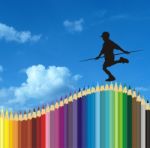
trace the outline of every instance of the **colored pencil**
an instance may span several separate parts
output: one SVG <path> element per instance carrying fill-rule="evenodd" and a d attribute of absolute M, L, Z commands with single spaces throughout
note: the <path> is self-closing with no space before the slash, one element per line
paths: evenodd
<path fill-rule="evenodd" d="M 77 147 L 78 144 L 78 140 L 77 142 L 78 136 L 78 115 L 77 110 L 78 112 L 78 106 L 76 105 L 78 105 L 76 97 L 74 98 L 72 99 L 74 99 L 73 102 L 73 148 L 77 148 L 78 146 Z"/>
<path fill-rule="evenodd" d="M 95 146 L 96 148 L 100 148 L 100 123 L 101 125 L 100 116 L 100 98 L 101 100 L 100 96 L 100 92 L 96 92 L 95 97 L 95 117 L 96 115 L 95 122 Z"/>
<path fill-rule="evenodd" d="M 36 146 L 37 142 L 36 141 L 37 137 L 36 139 L 37 135 L 37 121 L 36 117 L 37 119 L 37 114 L 35 110 L 35 108 L 32 113 L 32 148 L 37 148 L 37 144 Z"/>
<path fill-rule="evenodd" d="M 14 122 L 13 117 L 12 111 L 10 114 L 9 125 L 9 148 L 13 148 L 14 137 L 13 133 L 14 135 L 13 128 L 14 128 L 13 125 L 13 120 Z"/>
<path fill-rule="evenodd" d="M 137 100 L 137 122 L 136 120 L 137 124 L 137 148 L 141 148 L 141 102 L 139 98 L 139 97 L 138 95 L 136 102 Z"/>
<path fill-rule="evenodd" d="M 123 94 L 123 99 L 122 97 L 123 101 L 123 148 L 127 148 L 127 112 L 128 108 L 127 103 L 127 89 L 128 88 L 124 87 Z"/>
<path fill-rule="evenodd" d="M 41 148 L 41 112 L 40 108 L 38 108 L 36 120 L 36 148 Z"/>
<path fill-rule="evenodd" d="M 82 126 L 81 124 L 82 130 L 82 147 L 86 147 L 86 142 L 87 144 L 86 137 L 86 125 L 85 127 L 86 123 L 86 103 L 85 105 L 86 100 L 85 96 L 78 98 L 81 99 L 82 111 L 81 115 L 82 117 Z M 80 126 L 80 125 L 79 124 L 79 126 Z"/>
<path fill-rule="evenodd" d="M 67 134 L 68 132 L 68 99 L 67 97 L 64 101 L 64 147 L 67 148 L 68 148 L 68 140 L 67 142 L 68 138 L 67 140 L 68 136 Z"/>
<path fill-rule="evenodd" d="M 46 148 L 50 148 L 50 131 L 51 133 L 50 128 L 50 109 L 49 105 L 47 105 L 46 110 L 46 124 L 45 122 L 46 126 Z"/>
<path fill-rule="evenodd" d="M 82 135 L 82 128 L 83 130 L 82 123 L 83 121 L 82 116 L 82 101 L 81 103 L 82 98 L 78 98 L 77 101 L 77 143 L 78 141 L 77 147 L 82 147 L 83 144 L 82 143 L 83 140 L 81 139 L 83 138 Z"/>
<path fill-rule="evenodd" d="M 55 148 L 59 147 L 60 143 L 59 142 L 59 130 L 60 132 L 59 125 L 59 121 L 60 123 L 59 116 L 59 105 L 57 101 L 55 105 L 54 118 L 54 122 L 55 122 L 54 126 L 55 132 L 54 130 L 55 134 L 54 141 L 54 146 Z"/>
<path fill-rule="evenodd" d="M 115 147 L 115 148 L 119 148 L 119 144 L 118 146 L 119 142 L 118 144 L 119 137 L 118 139 L 119 135 L 119 129 L 118 131 L 119 127 L 118 129 L 119 125 L 119 121 L 118 123 L 119 119 L 119 103 L 118 90 L 118 86 L 119 85 L 115 84 L 114 89 L 115 93 L 114 91 L 114 99 L 115 97 L 114 101 L 114 105 L 115 111 L 114 109 L 115 114 L 114 112 L 115 116 L 115 121 L 114 122 L 115 126 L 114 130 L 115 129 L 114 133 L 115 135 L 115 142 L 114 140 L 115 144 L 114 143 Z"/>
<path fill-rule="evenodd" d="M 146 118 L 146 113 L 145 104 L 146 104 L 144 99 L 142 99 L 141 106 L 141 148 L 145 148 L 146 144 L 146 120 L 145 122 Z"/>
<path fill-rule="evenodd" d="M 109 146 L 112 148 L 115 148 L 115 105 L 114 100 L 115 94 L 113 89 L 114 89 L 112 84 L 111 83 L 109 90 L 110 94 L 109 92 L 109 99 L 110 97 L 109 102 L 109 109 L 110 107 L 109 112 L 109 116 L 110 114 L 109 119 L 109 127 L 110 131 L 109 134 L 110 132 L 109 136 L 110 142 Z"/>
<path fill-rule="evenodd" d="M 122 135 L 123 131 L 122 132 L 123 128 L 123 98 L 122 87 L 120 84 L 119 89 L 118 97 L 119 101 L 118 104 L 119 102 L 118 106 L 119 105 L 118 107 L 119 111 L 118 109 L 119 116 L 118 114 L 119 127 L 118 125 L 119 130 L 118 133 L 119 131 L 118 136 L 118 144 L 119 148 L 122 148 L 123 146 L 123 133 Z"/>
<path fill-rule="evenodd" d="M 71 95 L 68 99 L 68 126 L 69 124 L 68 129 L 68 147 L 72 147 L 73 148 L 73 99 Z"/>
<path fill-rule="evenodd" d="M 100 141 L 100 147 L 106 148 L 105 147 L 105 136 L 106 138 L 105 134 L 106 136 L 105 131 L 105 126 L 106 128 L 105 121 L 105 116 L 106 118 L 105 113 L 105 103 L 106 105 L 105 101 L 105 97 L 104 86 L 101 86 L 101 90 L 102 90 L 100 94 L 100 99 L 101 97 L 100 104 L 100 122 L 101 120 L 100 128 L 100 132 L 101 130 L 100 135 L 100 139 L 101 143 Z"/>
<path fill-rule="evenodd" d="M 1 110 L 0 115 L 0 148 L 150 148 L 150 104 L 143 99 L 134 91 L 129 88 L 111 84 L 110 85 L 106 84 L 105 86 L 98 86 L 86 89 L 80 90 L 72 95 L 45 107 L 40 108 L 40 106 L 37 110 L 29 111 L 28 113 L 24 112 L 16 113 Z"/>
<path fill-rule="evenodd" d="M 54 110 L 54 105 L 51 105 L 50 110 L 50 132 L 51 130 L 50 135 L 50 148 L 55 148 L 55 131 L 54 126 L 55 128 L 54 124 L 55 125 Z"/>
<path fill-rule="evenodd" d="M 136 96 L 134 96 L 132 100 L 133 100 L 132 105 L 132 118 L 133 116 L 132 121 L 132 131 L 133 137 L 132 135 L 133 148 L 137 148 L 137 109 Z"/>
<path fill-rule="evenodd" d="M 130 89 L 129 89 L 127 93 L 128 93 L 127 100 L 128 109 L 127 112 L 127 130 L 128 128 L 127 133 L 127 147 L 131 147 L 132 148 L 132 136 L 133 138 L 132 131 L 132 93 Z"/>
<path fill-rule="evenodd" d="M 32 140 L 33 142 L 32 137 L 32 116 L 31 111 L 28 112 L 28 116 L 27 119 L 28 117 L 27 124 L 27 146 L 28 148 L 32 148 Z"/>
<path fill-rule="evenodd" d="M 105 93 L 104 91 L 105 95 L 105 147 L 108 148 L 109 148 L 110 140 L 109 133 L 110 135 L 109 130 L 110 130 L 109 125 L 110 121 L 108 120 L 110 119 L 109 114 L 110 116 L 109 111 L 109 100 L 110 102 L 109 98 L 110 100 L 109 95 L 108 85 L 106 85 L 105 88 Z"/>
<path fill-rule="evenodd" d="M 44 106 L 42 107 L 41 118 L 41 129 L 40 127 L 41 133 L 41 146 L 39 147 L 43 148 L 46 148 L 46 113 L 45 115 L 46 112 Z"/>
<path fill-rule="evenodd" d="M 14 120 L 13 124 L 14 122 L 13 126 L 13 130 L 14 134 L 13 132 L 14 137 L 13 148 L 19 148 L 18 143 L 19 143 L 18 140 L 19 139 L 18 134 L 18 122 L 19 118 L 18 120 L 18 115 L 16 112 L 14 115 Z"/>
<path fill-rule="evenodd" d="M 146 116 L 146 148 L 150 148 L 150 109 L 149 105 L 147 105 Z"/>
<path fill-rule="evenodd" d="M 4 148 L 4 112 L 5 111 L 1 110 L 0 119 L 0 148 Z"/>
<path fill-rule="evenodd" d="M 95 106 L 94 94 L 91 94 L 87 96 L 87 137 L 88 135 L 87 142 L 87 148 L 95 147 L 95 121 L 94 123 L 95 119 L 95 115 L 94 117 L 95 111 L 94 104 Z"/>
<path fill-rule="evenodd" d="M 8 111 L 5 112 L 4 123 L 4 148 L 9 148 L 10 143 L 9 138 L 10 140 L 9 135 L 9 118 Z"/>
<path fill-rule="evenodd" d="M 60 106 L 59 111 L 60 122 L 59 125 L 60 132 L 59 133 L 59 139 L 60 141 L 59 140 L 60 144 L 59 147 L 61 148 L 65 148 L 64 145 L 64 131 L 65 133 L 64 128 L 64 103 L 61 99 L 59 106 Z"/>

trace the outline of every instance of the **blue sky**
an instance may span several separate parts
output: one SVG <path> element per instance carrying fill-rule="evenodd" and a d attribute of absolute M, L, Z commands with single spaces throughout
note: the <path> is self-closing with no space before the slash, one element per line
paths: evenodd
<path fill-rule="evenodd" d="M 103 41 L 99 37 L 103 31 L 109 31 L 111 35 L 111 39 L 117 43 L 126 50 L 135 50 L 142 49 L 145 51 L 125 56 L 130 59 L 130 64 L 126 65 L 117 65 L 111 68 L 110 69 L 117 78 L 117 82 L 136 88 L 140 93 L 148 99 L 150 96 L 150 79 L 149 81 L 150 70 L 149 66 L 150 62 L 150 47 L 149 42 L 150 28 L 150 17 L 149 2 L 139 1 L 125 1 L 113 1 L 109 2 L 103 1 L 83 1 L 79 0 L 73 1 L 57 1 L 59 0 L 45 1 L 30 0 L 23 1 L 15 0 L 13 1 L 1 1 L 0 8 L 0 91 L 1 108 L 9 108 L 15 110 L 25 109 L 34 107 L 38 105 L 54 102 L 69 91 L 71 92 L 80 87 L 96 85 L 97 83 L 104 84 L 107 77 L 101 68 L 103 60 L 80 63 L 81 59 L 97 56 L 102 46 Z M 57 73 L 56 77 L 53 76 Z M 55 79 L 59 80 L 58 83 Z"/>

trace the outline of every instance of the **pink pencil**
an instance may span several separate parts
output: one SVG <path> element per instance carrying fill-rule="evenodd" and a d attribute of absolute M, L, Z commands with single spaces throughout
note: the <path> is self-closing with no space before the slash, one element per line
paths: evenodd
<path fill-rule="evenodd" d="M 46 148 L 50 148 L 50 108 L 48 105 L 46 108 Z"/>

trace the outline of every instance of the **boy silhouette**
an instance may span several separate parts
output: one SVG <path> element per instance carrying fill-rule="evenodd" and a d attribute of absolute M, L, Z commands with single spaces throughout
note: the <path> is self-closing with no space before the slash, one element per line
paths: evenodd
<path fill-rule="evenodd" d="M 122 57 L 121 56 L 119 60 L 115 60 L 114 50 L 116 49 L 121 51 L 125 53 L 125 54 L 129 54 L 131 52 L 126 51 L 120 47 L 115 43 L 109 39 L 110 34 L 108 33 L 110 32 L 103 32 L 101 36 L 104 41 L 104 43 L 102 49 L 99 54 L 95 59 L 97 60 L 103 55 L 104 55 L 104 59 L 105 59 L 103 66 L 103 69 L 105 73 L 109 76 L 107 80 L 106 78 L 106 81 L 114 81 L 115 79 L 115 78 L 112 74 L 107 68 L 112 66 L 118 63 L 129 63 L 129 60 L 125 58 Z"/>

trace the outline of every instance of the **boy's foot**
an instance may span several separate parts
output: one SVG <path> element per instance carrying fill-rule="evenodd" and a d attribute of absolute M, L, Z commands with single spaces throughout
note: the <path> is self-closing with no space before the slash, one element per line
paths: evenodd
<path fill-rule="evenodd" d="M 111 76 L 113 77 L 110 77 L 104 81 L 112 81 L 116 80 L 115 77 Z"/>
<path fill-rule="evenodd" d="M 122 63 L 129 63 L 129 60 L 125 58 L 121 57 L 120 57 L 119 61 Z"/>

